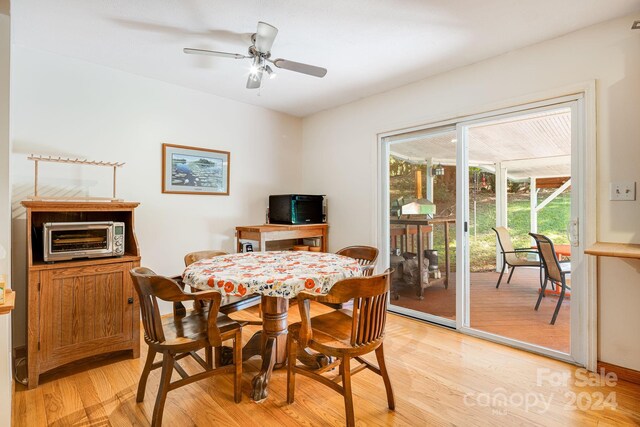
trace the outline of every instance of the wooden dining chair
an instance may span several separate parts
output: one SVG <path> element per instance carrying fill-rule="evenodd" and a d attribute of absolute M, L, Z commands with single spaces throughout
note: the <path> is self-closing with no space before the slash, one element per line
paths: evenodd
<path fill-rule="evenodd" d="M 184 256 L 184 262 L 186 267 L 196 262 L 204 259 L 208 259 L 224 255 L 228 255 L 228 252 L 223 251 L 211 250 L 204 250 L 200 251 L 196 251 L 188 253 Z"/>
<path fill-rule="evenodd" d="M 294 403 L 295 381 L 295 374 L 301 374 L 316 380 L 343 395 L 345 404 L 347 426 L 355 426 L 351 379 L 352 375 L 365 369 L 369 369 L 382 377 L 385 386 L 389 410 L 395 410 L 395 405 L 392 387 L 385 363 L 383 345 L 390 280 L 393 270 L 389 269 L 383 274 L 374 276 L 346 279 L 336 283 L 326 295 L 321 295 L 302 292 L 297 297 L 298 304 L 302 321 L 289 326 L 288 342 L 287 403 Z M 298 348 L 303 349 L 307 348 L 334 358 L 334 362 L 315 370 L 297 363 Z M 312 318 L 310 316 L 310 301 L 339 303 L 354 299 L 353 313 L 347 313 L 343 310 L 338 310 Z M 375 350 L 378 367 L 362 358 L 362 356 Z M 323 375 L 339 366 L 339 374 L 334 378 L 329 378 Z M 351 368 L 351 358 L 359 362 L 359 367 Z"/>
<path fill-rule="evenodd" d="M 261 296 L 258 294 L 250 294 L 242 297 L 238 296 L 223 296 L 220 307 L 220 312 L 227 315 L 239 311 L 261 304 Z M 186 254 L 184 258 L 185 265 L 187 267 L 195 262 L 205 259 L 208 259 L 223 255 L 228 255 L 228 253 L 223 251 L 207 250 L 197 251 Z M 244 325 L 262 325 L 262 321 L 238 321 Z M 198 308 L 194 303 L 194 307 L 197 311 Z M 185 310 L 183 306 L 181 310 Z"/>
<path fill-rule="evenodd" d="M 530 233 L 528 234 L 535 239 L 542 262 L 542 267 L 544 271 L 544 280 L 534 309 L 537 311 L 542 299 L 545 295 L 546 285 L 550 281 L 561 286 L 559 298 L 553 315 L 550 324 L 554 325 L 564 298 L 566 290 L 571 288 L 567 284 L 566 279 L 566 275 L 571 273 L 570 263 L 560 263 L 554 248 L 553 242 L 547 237 L 540 234 Z"/>
<path fill-rule="evenodd" d="M 379 252 L 377 248 L 369 246 L 351 246 L 338 250 L 336 254 L 356 259 L 361 267 L 362 276 L 372 276 L 374 271 L 377 258 Z M 351 309 L 351 303 L 347 301 L 347 302 L 339 304 L 331 303 L 322 303 L 325 305 L 335 309 Z"/>
<path fill-rule="evenodd" d="M 369 246 L 351 246 L 338 250 L 336 254 L 356 259 L 361 267 L 362 268 L 363 276 L 372 276 L 374 271 L 377 258 L 379 252 L 377 248 Z"/>
<path fill-rule="evenodd" d="M 503 227 L 496 227 L 492 229 L 496 234 L 502 257 L 502 268 L 496 287 L 499 288 L 503 275 L 507 266 L 510 266 L 510 271 L 507 281 L 509 284 L 516 267 L 536 267 L 541 268 L 540 260 L 530 260 L 517 255 L 525 255 L 528 253 L 533 253 L 537 254 L 536 250 L 532 248 L 514 248 L 512 243 L 510 234 L 507 228 Z M 542 276 L 542 271 L 540 273 Z"/>
<path fill-rule="evenodd" d="M 214 375 L 225 373 L 234 373 L 234 399 L 237 404 L 241 399 L 242 353 L 242 326 L 218 311 L 221 300 L 221 294 L 215 290 L 187 293 L 172 279 L 157 275 L 149 268 L 139 267 L 129 271 L 140 302 L 144 332 L 144 339 L 148 346 L 147 358 L 141 375 L 136 397 L 136 402 L 143 402 L 147 380 L 150 372 L 155 369 L 162 367 L 161 378 L 152 417 L 152 426 L 161 426 L 163 411 L 168 391 Z M 195 301 L 207 300 L 211 303 L 206 311 L 192 312 L 188 315 L 162 319 L 159 311 L 158 299 L 174 302 L 181 301 Z M 210 355 L 212 348 L 222 346 L 222 341 L 233 340 L 233 363 L 225 366 L 214 366 L 211 357 L 205 362 L 195 351 L 205 348 Z M 205 370 L 190 376 L 178 363 L 178 360 L 190 356 Z M 182 378 L 172 382 L 171 377 L 174 369 Z M 157 353 L 162 353 L 162 362 L 153 362 Z"/>

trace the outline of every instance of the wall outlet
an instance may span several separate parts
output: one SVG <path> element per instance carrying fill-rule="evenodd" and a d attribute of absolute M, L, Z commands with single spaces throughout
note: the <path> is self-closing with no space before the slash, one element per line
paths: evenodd
<path fill-rule="evenodd" d="M 632 201 L 636 200 L 636 182 L 611 182 L 610 185 L 610 200 L 615 201 Z"/>

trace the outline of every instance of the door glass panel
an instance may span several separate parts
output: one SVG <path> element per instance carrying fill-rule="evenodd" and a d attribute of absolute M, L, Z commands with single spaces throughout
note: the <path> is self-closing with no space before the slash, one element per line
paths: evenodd
<path fill-rule="evenodd" d="M 545 292 L 541 292 L 541 280 L 545 270 L 541 268 L 535 240 L 530 236 L 530 232 L 542 234 L 549 238 L 556 247 L 556 256 L 565 268 L 570 269 L 571 250 L 566 231 L 571 209 L 571 112 L 569 108 L 562 108 L 471 125 L 467 128 L 469 168 L 469 263 L 470 327 L 481 331 L 568 353 L 570 352 L 570 273 L 565 276 L 565 295 L 561 296 L 562 284 L 548 281 Z M 559 312 L 554 324 L 550 324 L 557 306 Z"/>
<path fill-rule="evenodd" d="M 51 253 L 61 253 L 73 251 L 77 251 L 101 249 L 108 249 L 108 228 L 103 228 L 81 229 L 55 229 L 51 231 Z"/>
<path fill-rule="evenodd" d="M 455 253 L 456 177 L 456 130 L 452 127 L 406 133 L 387 138 L 389 145 L 390 255 L 390 264 L 395 270 L 392 282 L 390 309 L 434 321 L 451 325 L 456 317 Z"/>

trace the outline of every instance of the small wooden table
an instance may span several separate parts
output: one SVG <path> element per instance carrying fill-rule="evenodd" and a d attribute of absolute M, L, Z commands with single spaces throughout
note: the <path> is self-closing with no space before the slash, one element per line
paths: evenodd
<path fill-rule="evenodd" d="M 262 358 L 262 368 L 253 380 L 252 398 L 257 402 L 266 398 L 268 393 L 268 385 L 273 368 L 283 367 L 286 363 L 287 320 L 289 304 L 287 300 L 293 298 L 302 291 L 324 294 L 328 293 L 332 286 L 340 280 L 361 275 L 361 268 L 356 259 L 329 253 L 322 253 L 287 251 L 271 251 L 267 252 L 251 252 L 226 255 L 199 261 L 187 267 L 183 275 L 185 285 L 204 290 L 216 289 L 224 295 L 242 296 L 254 293 L 262 294 L 263 329 L 255 334 L 243 349 L 243 361 L 260 354 Z M 311 366 L 323 365 L 324 355 L 301 354 L 301 362 Z"/>
<path fill-rule="evenodd" d="M 288 225 L 272 224 L 248 226 L 240 226 L 236 227 L 237 246 L 237 252 L 242 252 L 242 246 L 239 240 L 251 240 L 260 242 L 260 251 L 266 251 L 266 243 L 272 241 L 298 239 L 319 237 L 321 240 L 321 252 L 327 252 L 328 244 L 328 224 L 325 223 L 321 224 Z"/>

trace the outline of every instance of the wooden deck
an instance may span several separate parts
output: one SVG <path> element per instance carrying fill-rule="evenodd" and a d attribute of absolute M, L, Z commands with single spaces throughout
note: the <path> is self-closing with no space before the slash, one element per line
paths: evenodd
<path fill-rule="evenodd" d="M 357 425 L 379 426 L 472 425 L 478 426 L 527 425 L 559 426 L 640 425 L 640 386 L 620 381 L 614 386 L 580 386 L 576 381 L 576 367 L 568 364 L 481 340 L 442 328 L 390 314 L 387 324 L 385 351 L 396 400 L 396 412 L 387 410 L 384 387 L 380 377 L 366 370 L 353 378 L 354 401 Z M 13 404 L 13 426 L 110 426 L 149 425 L 160 375 L 158 369 L 150 374 L 144 403 L 135 403 L 135 393 L 148 346 L 142 344 L 141 358 L 115 357 L 67 370 L 64 377 L 59 373 L 44 375 L 38 388 L 29 391 L 17 384 Z M 258 405 L 248 398 L 252 378 L 259 369 L 258 359 L 252 359 L 244 365 L 242 403 L 233 404 L 231 376 L 225 375 L 209 378 L 170 392 L 165 407 L 164 426 L 199 426 L 223 425 L 232 426 L 344 426 L 344 404 L 341 396 L 323 385 L 301 376 L 297 379 L 296 402 L 290 405 L 286 404 L 286 371 L 274 370 L 268 398 Z M 567 376 L 566 385 L 554 385 L 541 373 L 552 374 L 557 378 Z M 600 402 L 581 409 L 576 408 L 575 397 L 587 393 L 578 402 Z M 187 371 L 194 370 L 195 363 L 188 358 L 180 362 Z M 617 408 L 598 400 L 597 396 L 611 396 Z M 298 317 L 298 307 L 292 306 L 289 319 L 294 322 Z M 313 305 L 313 313 L 327 311 L 328 307 Z M 251 328 L 245 328 L 245 340 L 252 334 Z M 522 398 L 536 404 L 527 408 Z"/>
<path fill-rule="evenodd" d="M 499 289 L 494 288 L 500 274 L 492 272 L 471 274 L 471 324 L 473 328 L 568 353 L 570 349 L 570 297 L 564 300 L 555 325 L 549 324 L 557 302 L 557 296 L 548 296 L 543 299 L 538 311 L 533 310 L 538 297 L 539 281 L 537 269 L 517 268 L 510 284 L 506 283 L 506 273 Z M 414 288 L 401 288 L 400 299 L 391 302 L 395 305 L 455 320 L 455 273 L 451 274 L 449 290 L 440 285 L 430 287 L 425 290 L 424 300 L 418 300 Z"/>

